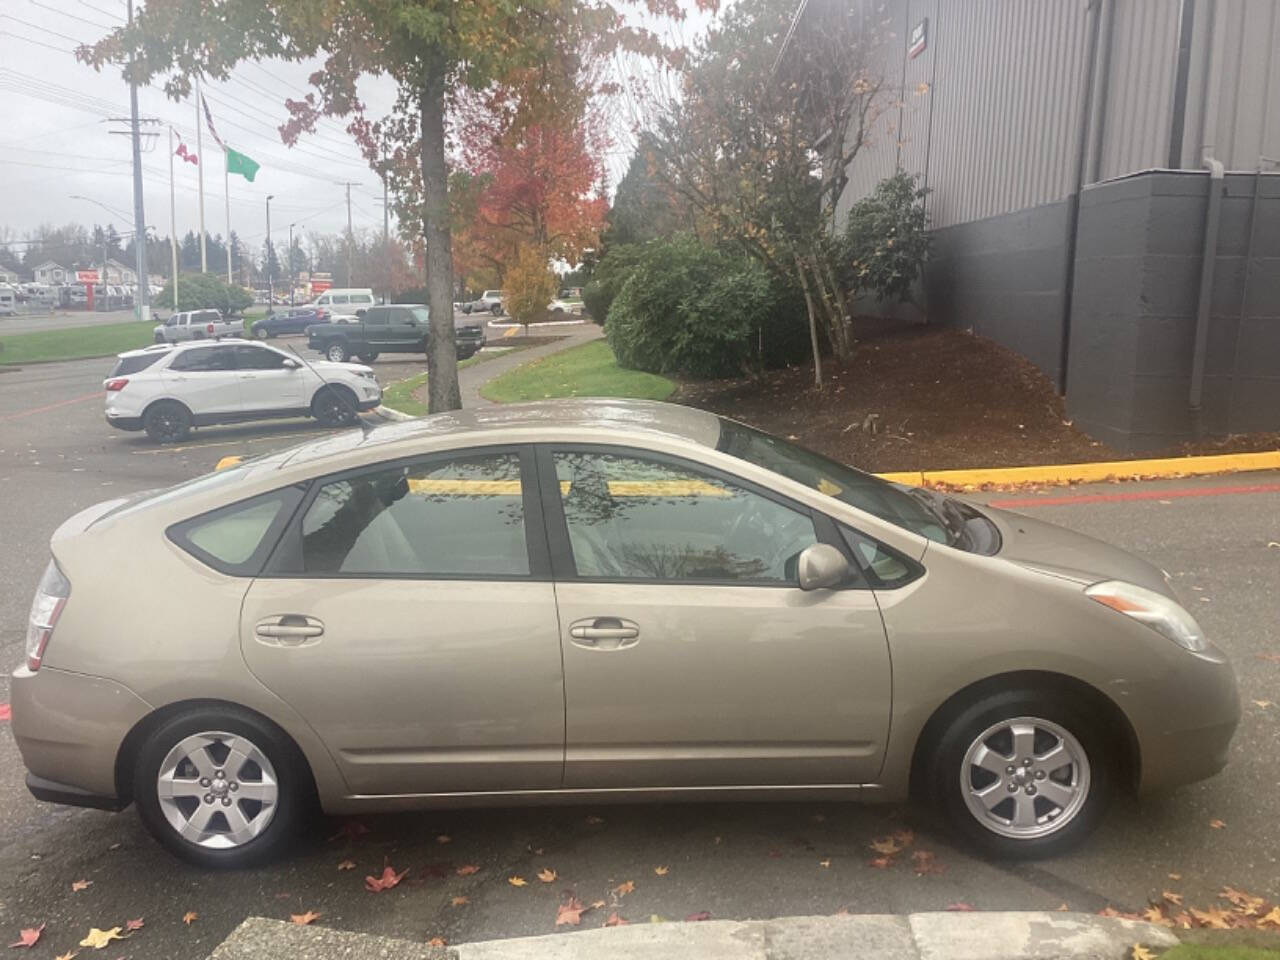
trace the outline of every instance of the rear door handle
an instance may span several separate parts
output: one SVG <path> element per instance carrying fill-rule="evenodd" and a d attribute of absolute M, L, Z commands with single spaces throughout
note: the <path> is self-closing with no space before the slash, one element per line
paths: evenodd
<path fill-rule="evenodd" d="M 266 618 L 258 622 L 255 628 L 255 633 L 259 641 L 269 645 L 290 646 L 300 646 L 317 641 L 324 633 L 323 623 L 317 619 L 301 615 L 290 614 Z"/>
<path fill-rule="evenodd" d="M 594 650 L 620 650 L 634 646 L 638 643 L 640 631 L 638 625 L 632 621 L 614 617 L 596 617 L 576 621 L 570 625 L 569 634 L 571 640 L 575 645 Z"/>

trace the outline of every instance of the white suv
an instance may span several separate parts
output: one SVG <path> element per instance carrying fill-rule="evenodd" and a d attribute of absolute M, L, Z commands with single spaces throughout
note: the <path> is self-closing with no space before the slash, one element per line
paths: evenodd
<path fill-rule="evenodd" d="M 358 364 L 315 361 L 306 363 L 271 346 L 238 339 L 170 345 L 158 345 L 119 354 L 117 364 L 105 382 L 107 423 L 116 428 L 130 431 L 145 430 L 154 441 L 168 443 L 185 440 L 193 426 L 293 416 L 311 416 L 325 424 L 338 425 L 354 422 L 358 411 L 373 409 L 381 402 L 382 391 L 370 367 Z"/>

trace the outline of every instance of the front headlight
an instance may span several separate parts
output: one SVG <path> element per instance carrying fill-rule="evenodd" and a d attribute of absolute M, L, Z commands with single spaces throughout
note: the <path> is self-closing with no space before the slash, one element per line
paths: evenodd
<path fill-rule="evenodd" d="M 1090 598 L 1142 623 L 1191 652 L 1199 653 L 1207 649 L 1207 641 L 1201 628 L 1192 616 L 1176 602 L 1154 591 L 1122 581 L 1105 581 L 1088 587 L 1085 592 Z"/>

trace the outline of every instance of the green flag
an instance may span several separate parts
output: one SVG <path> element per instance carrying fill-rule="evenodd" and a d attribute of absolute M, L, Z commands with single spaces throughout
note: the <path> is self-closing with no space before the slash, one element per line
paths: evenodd
<path fill-rule="evenodd" d="M 247 156 L 227 147 L 226 154 L 227 173 L 240 175 L 250 182 L 253 182 L 260 165 Z"/>

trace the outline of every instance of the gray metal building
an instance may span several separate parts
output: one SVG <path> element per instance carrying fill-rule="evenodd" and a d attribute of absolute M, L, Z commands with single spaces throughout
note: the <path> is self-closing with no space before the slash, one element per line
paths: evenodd
<path fill-rule="evenodd" d="M 1124 451 L 1153 450 L 1198 436 L 1280 429 L 1280 174 L 1280 138 L 1280 0 L 890 0 L 882 65 L 888 105 L 850 169 L 842 210 L 898 167 L 918 176 L 930 192 L 926 202 L 936 243 L 921 297 L 930 320 L 963 325 L 1021 352 L 1045 371 L 1066 395 L 1069 415 L 1087 432 Z"/>

